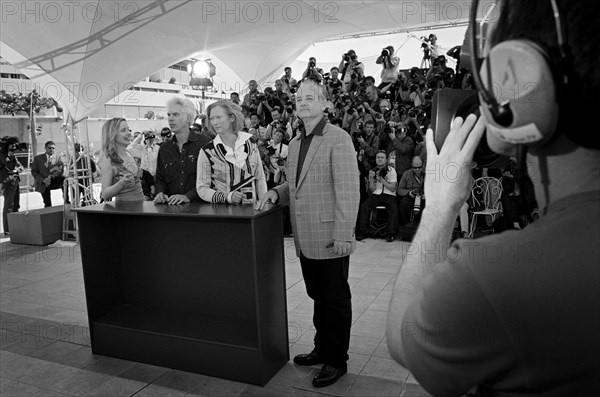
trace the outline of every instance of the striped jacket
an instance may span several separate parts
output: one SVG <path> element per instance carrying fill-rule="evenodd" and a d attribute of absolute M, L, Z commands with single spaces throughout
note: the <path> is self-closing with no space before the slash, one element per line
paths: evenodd
<path fill-rule="evenodd" d="M 197 174 L 196 187 L 198 194 L 202 200 L 212 203 L 226 203 L 232 187 L 252 175 L 256 178 L 254 182 L 257 199 L 266 193 L 267 188 L 262 161 L 257 146 L 249 138 L 253 135 L 239 131 L 234 156 L 227 159 L 228 150 L 218 135 L 212 142 L 205 145 L 200 151 L 197 164 Z M 233 163 L 230 158 L 235 158 Z"/>

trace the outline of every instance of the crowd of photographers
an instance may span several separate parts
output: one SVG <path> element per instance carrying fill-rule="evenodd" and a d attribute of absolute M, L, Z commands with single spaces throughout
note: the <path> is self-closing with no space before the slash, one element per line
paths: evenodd
<path fill-rule="evenodd" d="M 357 223 L 357 239 L 363 239 L 367 234 L 371 211 L 378 206 L 384 206 L 388 211 L 387 241 L 392 241 L 399 233 L 398 227 L 407 224 L 420 209 L 424 202 L 423 192 L 424 166 L 426 159 L 424 136 L 430 122 L 433 93 L 437 90 L 446 87 L 466 89 L 474 88 L 467 72 L 463 69 L 448 67 L 446 57 L 440 54 L 433 35 L 422 37 L 424 56 L 429 68 L 414 67 L 404 71 L 399 70 L 399 60 L 392 45 L 384 48 L 375 61 L 381 68 L 378 86 L 375 77 L 365 75 L 365 67 L 353 49 L 342 54 L 339 65 L 325 71 L 319 67 L 315 58 L 311 57 L 299 80 L 308 78 L 324 84 L 328 99 L 324 114 L 329 123 L 337 125 L 349 133 L 354 143 L 361 177 L 361 207 Z M 238 93 L 232 93 L 229 99 L 241 106 L 245 119 L 245 131 L 252 134 L 260 149 L 269 188 L 285 182 L 285 174 L 288 144 L 302 127 L 302 121 L 296 116 L 295 97 L 299 82 L 292 77 L 292 68 L 286 67 L 281 78 L 275 81 L 274 87 L 267 87 L 261 92 L 256 81 L 248 82 L 248 91 L 242 99 Z M 147 200 L 154 199 L 153 181 L 160 142 L 170 138 L 171 132 L 166 126 L 160 133 L 151 131 L 137 132 L 135 143 L 146 146 L 139 153 L 141 168 L 146 171 L 141 183 Z M 205 126 L 205 119 L 201 114 L 199 122 L 192 125 L 190 129 L 213 138 Z M 458 60 L 455 48 L 447 53 Z"/>
<path fill-rule="evenodd" d="M 366 76 L 364 66 L 354 49 L 342 54 L 339 65 L 327 71 L 320 68 L 315 58 L 311 57 L 299 80 L 308 78 L 319 82 L 326 87 L 328 99 L 324 114 L 329 123 L 337 125 L 349 133 L 354 142 L 361 178 L 361 212 L 370 212 L 376 206 L 382 205 L 388 209 L 389 221 L 387 240 L 392 241 L 398 234 L 397 223 L 401 226 L 409 222 L 420 208 L 416 208 L 414 202 L 422 203 L 424 167 L 426 156 L 424 136 L 430 122 L 433 93 L 440 88 L 453 88 L 468 89 L 473 88 L 471 78 L 464 69 L 453 69 L 447 66 L 446 56 L 437 54 L 432 58 L 429 51 L 428 68 L 413 67 L 408 70 L 400 71 L 398 58 L 392 45 L 382 50 L 376 61 L 382 67 L 377 86 L 375 76 Z M 302 122 L 295 114 L 295 95 L 299 82 L 292 77 L 292 68 L 286 67 L 282 77 L 275 81 L 274 87 L 266 87 L 262 93 L 254 79 L 248 83 L 249 91 L 242 99 L 238 93 L 231 94 L 230 99 L 240 105 L 246 119 L 246 131 L 254 135 L 263 156 L 264 166 L 270 187 L 285 181 L 285 165 L 288 143 L 302 127 Z M 358 214 L 357 239 L 365 238 L 370 217 Z M 432 43 L 429 37 L 423 41 Z"/>

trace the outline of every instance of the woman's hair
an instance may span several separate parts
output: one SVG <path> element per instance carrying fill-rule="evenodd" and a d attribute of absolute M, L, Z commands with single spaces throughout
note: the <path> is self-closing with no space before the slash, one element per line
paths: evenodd
<path fill-rule="evenodd" d="M 102 129 L 102 147 L 104 155 L 109 159 L 112 165 L 118 165 L 123 163 L 123 161 L 117 152 L 116 143 L 116 138 L 121 122 L 126 121 L 124 118 L 113 118 L 104 122 Z"/>
<path fill-rule="evenodd" d="M 186 98 L 180 97 L 173 97 L 167 101 L 167 108 L 177 105 L 182 108 L 182 113 L 188 117 L 188 125 L 192 125 L 196 118 L 196 109 L 192 101 Z"/>
<path fill-rule="evenodd" d="M 228 116 L 233 116 L 234 118 L 232 127 L 233 131 L 237 133 L 239 131 L 243 130 L 245 117 L 242 113 L 240 106 L 228 100 L 220 100 L 208 106 L 207 111 L 206 121 L 206 125 L 210 133 L 217 135 L 217 134 L 212 125 L 210 119 L 211 113 L 215 108 L 219 107 L 223 109 Z"/>

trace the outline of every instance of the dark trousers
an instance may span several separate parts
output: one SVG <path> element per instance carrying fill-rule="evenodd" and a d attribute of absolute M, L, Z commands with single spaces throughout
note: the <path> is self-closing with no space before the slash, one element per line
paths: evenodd
<path fill-rule="evenodd" d="M 61 177 L 56 179 L 52 179 L 50 186 L 46 187 L 45 192 L 41 193 L 44 203 L 44 207 L 52 207 L 51 198 L 51 190 L 60 189 L 63 193 L 64 202 L 70 204 L 68 192 L 65 197 L 63 186 L 64 181 L 65 177 Z"/>
<path fill-rule="evenodd" d="M 408 224 L 411 220 L 411 215 L 413 212 L 415 199 L 408 194 L 404 196 L 399 196 L 398 202 L 399 224 L 401 226 Z M 421 213 L 425 207 L 426 202 L 423 199 L 421 202 Z"/>
<path fill-rule="evenodd" d="M 351 294 L 348 282 L 349 256 L 323 260 L 310 259 L 301 254 L 300 259 L 302 272 L 308 295 L 314 302 L 313 323 L 317 332 L 314 339 L 315 349 L 324 358 L 326 363 L 338 368 L 347 368 L 348 353 L 350 338 L 350 331 L 352 320 Z"/>
<path fill-rule="evenodd" d="M 19 185 L 18 183 L 14 184 L 3 184 L 3 192 L 4 200 L 2 212 L 3 218 L 3 228 L 4 232 L 9 232 L 8 217 L 8 213 L 18 212 L 20 206 L 19 203 L 20 198 Z"/>
<path fill-rule="evenodd" d="M 43 199 L 44 205 L 44 207 L 50 207 L 52 206 L 51 199 L 51 190 L 49 187 L 45 187 L 47 188 L 41 194 Z"/>
<path fill-rule="evenodd" d="M 399 231 L 397 230 L 398 224 L 398 218 L 396 196 L 382 193 L 378 195 L 372 195 L 360 205 L 359 219 L 360 217 L 359 232 L 364 233 L 367 231 L 371 212 L 378 206 L 385 206 L 388 212 L 388 234 L 392 234 L 394 235 Z"/>

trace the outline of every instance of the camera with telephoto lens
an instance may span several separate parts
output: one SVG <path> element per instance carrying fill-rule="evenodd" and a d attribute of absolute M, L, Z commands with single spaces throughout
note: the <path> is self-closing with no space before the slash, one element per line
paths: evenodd
<path fill-rule="evenodd" d="M 343 54 L 343 58 L 345 62 L 349 62 L 350 61 L 350 57 L 348 53 L 344 53 L 346 54 Z"/>
<path fill-rule="evenodd" d="M 390 55 L 390 53 L 388 49 L 386 48 L 385 47 L 382 51 L 381 56 L 384 57 L 389 57 Z"/>
<path fill-rule="evenodd" d="M 415 215 L 421 212 L 421 207 L 422 199 L 420 194 L 415 194 L 415 198 L 413 208 L 413 212 Z"/>
<path fill-rule="evenodd" d="M 293 85 L 289 87 L 291 88 L 289 90 L 291 94 L 295 94 L 296 93 L 298 89 L 298 85 L 296 84 Z"/>
<path fill-rule="evenodd" d="M 266 100 L 267 98 L 265 94 L 263 93 L 257 93 L 255 97 L 255 99 L 257 102 L 261 102 Z"/>
<path fill-rule="evenodd" d="M 315 68 L 316 66 L 316 62 L 312 61 L 309 62 L 309 67 L 311 68 Z"/>

